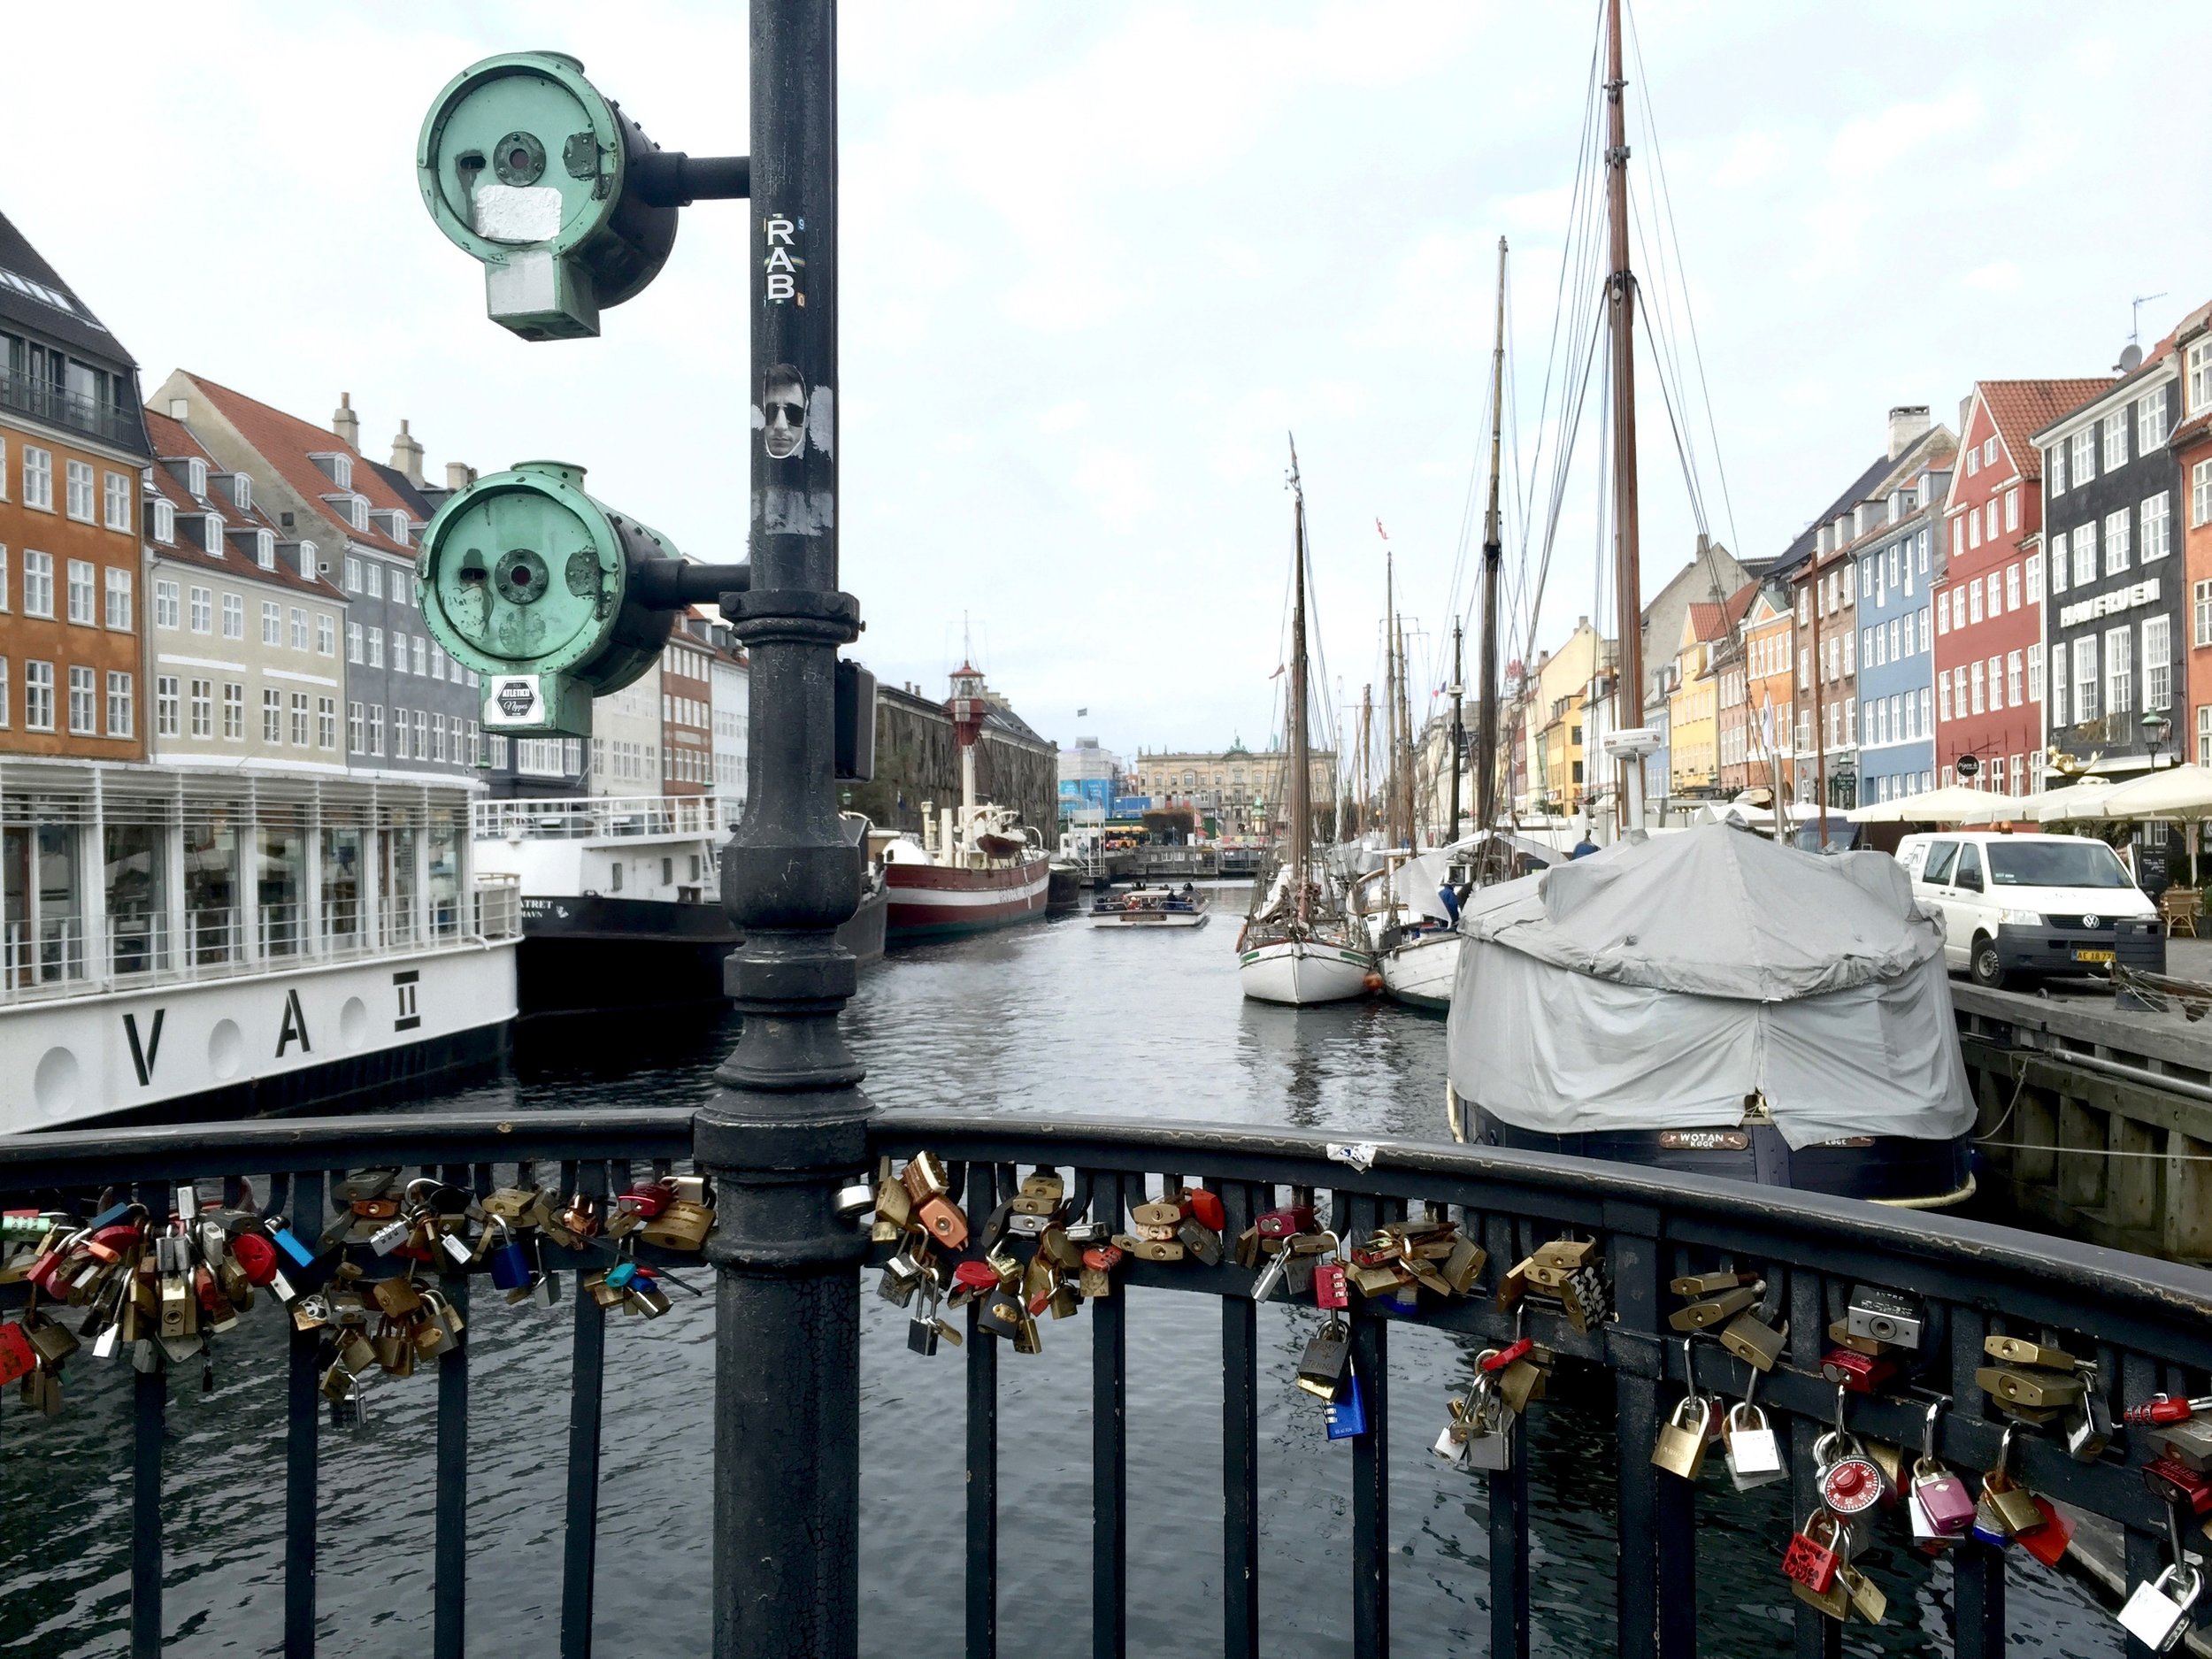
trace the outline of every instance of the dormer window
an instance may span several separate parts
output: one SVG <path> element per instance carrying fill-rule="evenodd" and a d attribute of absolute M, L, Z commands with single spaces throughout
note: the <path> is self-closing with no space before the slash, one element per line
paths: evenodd
<path fill-rule="evenodd" d="M 203 544 L 204 550 L 213 557 L 220 557 L 223 550 L 224 525 L 219 516 L 211 512 L 202 516 Z"/>
<path fill-rule="evenodd" d="M 242 472 L 231 474 L 231 493 L 234 503 L 242 511 L 250 511 L 252 506 L 252 491 L 250 476 Z"/>
<path fill-rule="evenodd" d="M 206 496 L 208 474 L 205 461 L 198 457 L 189 457 L 187 463 L 187 481 L 188 491 L 196 500 L 204 500 Z"/>
<path fill-rule="evenodd" d="M 404 510 L 391 510 L 385 514 L 388 535 L 399 545 L 404 546 L 409 544 L 410 530 L 410 518 Z"/>
<path fill-rule="evenodd" d="M 365 532 L 370 528 L 367 500 L 365 496 L 355 495 L 349 499 L 349 517 L 352 526 L 356 531 Z"/>
<path fill-rule="evenodd" d="M 274 570 L 276 566 L 275 538 L 273 532 L 262 528 L 255 533 L 255 556 L 257 564 L 265 570 Z"/>
<path fill-rule="evenodd" d="M 153 538 L 159 543 L 165 545 L 173 544 L 175 538 L 175 512 L 173 504 L 165 497 L 156 499 L 152 504 Z"/>

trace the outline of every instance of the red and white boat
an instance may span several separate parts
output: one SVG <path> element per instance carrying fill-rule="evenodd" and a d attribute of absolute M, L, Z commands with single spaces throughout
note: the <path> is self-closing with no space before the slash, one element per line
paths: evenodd
<path fill-rule="evenodd" d="M 926 826 L 925 839 L 902 834 L 885 849 L 887 937 L 894 941 L 952 935 L 1041 919 L 1047 914 L 1050 860 L 1037 832 L 1022 826 L 1013 809 L 976 802 L 975 746 L 989 709 L 981 673 L 965 663 L 952 677 L 953 694 L 948 704 L 962 754 L 962 803 L 956 812 L 949 807 Z"/>

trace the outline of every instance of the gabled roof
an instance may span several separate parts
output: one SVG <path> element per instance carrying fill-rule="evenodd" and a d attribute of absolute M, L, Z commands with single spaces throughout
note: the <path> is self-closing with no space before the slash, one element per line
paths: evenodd
<path fill-rule="evenodd" d="M 248 443 L 293 490 L 298 493 L 342 541 L 412 559 L 418 549 L 395 541 L 372 518 L 370 530 L 357 530 L 321 496 L 340 492 L 335 483 L 309 457 L 313 454 L 344 453 L 353 457 L 353 491 L 366 497 L 372 510 L 407 511 L 411 518 L 419 516 L 381 474 L 382 471 L 334 434 L 188 371 L 187 375 Z"/>
<path fill-rule="evenodd" d="M 1819 526 L 1833 520 L 1841 512 L 1868 498 L 1882 478 L 1896 465 L 1886 454 L 1871 462 L 1845 490 L 1822 511 L 1816 515 L 1770 569 L 1774 574 L 1786 574 L 1809 559 L 1816 549 Z"/>
<path fill-rule="evenodd" d="M 2041 450 L 2031 441 L 2034 434 L 2058 419 L 2065 412 L 2105 394 L 2115 383 L 2109 377 L 2042 380 L 1984 380 L 1976 382 L 1975 393 L 1990 413 L 1999 438 L 2024 482 L 2034 482 L 2041 478 Z"/>
<path fill-rule="evenodd" d="M 434 515 L 436 508 L 412 482 L 404 472 L 387 465 L 371 460 L 367 464 L 407 509 L 411 518 L 425 524 Z"/>
<path fill-rule="evenodd" d="M 5 215 L 0 212 L 0 319 L 14 321 L 67 347 L 130 371 L 138 366 L 128 352 Z"/>
<path fill-rule="evenodd" d="M 169 501 L 179 514 L 214 513 L 227 529 L 266 530 L 279 541 L 290 540 L 257 505 L 243 511 L 211 488 L 204 497 L 193 497 L 186 483 L 162 464 L 160 458 L 201 458 L 212 474 L 226 471 L 186 426 L 150 408 L 143 413 L 157 460 L 148 471 L 152 493 Z M 182 538 L 172 543 L 149 543 L 159 558 L 187 565 L 194 565 L 326 599 L 342 599 L 342 592 L 326 579 L 305 577 L 280 553 L 273 569 L 263 567 L 238 543 L 227 538 L 224 556 L 218 557 L 196 542 Z"/>
<path fill-rule="evenodd" d="M 2098 380 L 2093 392 L 2044 422 L 2031 436 L 2037 441 L 2094 403 L 2100 403 L 2162 371 L 2166 360 L 2175 356 L 2177 340 L 2185 334 L 2193 332 L 2212 314 L 2212 301 L 2188 312 L 2169 334 L 2147 352 L 2137 367 L 2124 375 Z"/>

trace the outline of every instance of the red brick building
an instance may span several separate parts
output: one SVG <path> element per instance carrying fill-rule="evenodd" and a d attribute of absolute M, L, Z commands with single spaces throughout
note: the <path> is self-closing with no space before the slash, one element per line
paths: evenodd
<path fill-rule="evenodd" d="M 1941 549 L 1932 578 L 1935 611 L 1936 765 L 1939 784 L 1955 784 L 1960 756 L 1977 757 L 1976 786 L 2001 793 L 2025 794 L 2040 786 L 2044 742 L 2046 560 L 2042 544 L 2040 452 L 2029 437 L 2060 415 L 2109 388 L 2109 380 L 1980 380 L 1962 407 L 1960 451 L 1944 509 Z"/>
<path fill-rule="evenodd" d="M 2189 597 L 2186 690 L 2189 726 L 2174 735 L 2181 755 L 2212 766 L 2212 306 L 2206 306 L 2185 320 L 2175 338 L 2182 365 L 2180 419 L 2170 442 L 2179 474 L 2185 563 Z"/>

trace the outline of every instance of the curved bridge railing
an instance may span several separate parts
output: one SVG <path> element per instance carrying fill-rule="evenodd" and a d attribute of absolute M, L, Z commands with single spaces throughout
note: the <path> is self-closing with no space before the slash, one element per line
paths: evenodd
<path fill-rule="evenodd" d="M 1092 1654 L 1126 1653 L 1128 1497 L 1125 1331 L 1129 1294 L 1171 1290 L 1216 1298 L 1220 1309 L 1225 1652 L 1256 1656 L 1265 1576 L 1257 1506 L 1260 1387 L 1254 1268 L 1238 1265 L 1237 1240 L 1263 1216 L 1308 1202 L 1349 1250 L 1400 1223 L 1403 1240 L 1456 1232 L 1487 1253 L 1466 1292 L 1350 1293 L 1344 1317 L 1367 1425 L 1352 1445 L 1351 1631 L 1359 1655 L 1389 1651 L 1391 1331 L 1410 1322 L 1498 1349 L 1524 1335 L 1568 1363 L 1609 1372 L 1617 1411 L 1619 1653 L 1688 1655 L 1699 1644 L 1694 1535 L 1700 1485 L 1653 1463 L 1685 1384 L 1684 1315 L 1695 1302 L 1731 1304 L 1693 1336 L 1700 1390 L 1736 1402 L 1752 1386 L 1755 1337 L 1738 1318 L 1788 1332 L 1755 1394 L 1776 1424 L 1800 1526 L 1816 1505 L 1816 1445 L 1836 1421 L 1850 1311 L 1893 1293 L 1919 1323 L 1919 1346 L 1866 1356 L 1869 1388 L 1846 1394 L 1854 1434 L 1904 1448 L 1907 1480 L 1938 1399 L 1932 1448 L 1972 1493 L 2005 1448 L 2017 1488 L 2117 1525 L 2130 1587 L 2157 1578 L 2178 1541 L 2200 1548 L 2190 1471 L 2150 1477 L 2152 1432 L 2121 1421 L 2100 1451 L 2092 1399 L 2116 1420 L 2154 1395 L 2212 1393 L 2212 1273 L 1966 1221 L 1568 1159 L 1425 1144 L 1335 1145 L 1323 1136 L 1281 1131 L 898 1112 L 873 1120 L 871 1157 L 938 1156 L 974 1233 L 953 1259 L 977 1259 L 987 1216 L 1047 1171 L 1060 1183 L 1057 1217 L 1128 1237 L 1135 1207 L 1200 1186 L 1220 1199 L 1221 1262 L 1128 1260 L 1113 1268 L 1114 1293 L 1083 1303 L 1093 1331 Z M 249 1185 L 265 1214 L 281 1210 L 303 1235 L 320 1229 L 345 1171 L 399 1166 L 482 1194 L 533 1185 L 603 1196 L 689 1164 L 690 1114 L 654 1112 L 368 1118 L 24 1137 L 0 1144 L 0 1190 L 10 1208 L 55 1206 L 129 1189 L 158 1214 L 188 1180 L 210 1205 Z M 1021 1518 L 998 1485 L 997 1372 L 1002 1358 L 987 1295 L 966 1303 L 966 1652 L 998 1651 L 997 1527 Z M 574 1316 L 560 1647 L 564 1659 L 589 1653 L 606 1314 L 591 1295 L 569 1295 Z M 286 1653 L 312 1653 L 319 1463 L 324 1428 L 320 1338 L 296 1333 L 288 1373 L 285 1516 Z M 467 1346 L 438 1357 L 434 1654 L 465 1651 Z M 134 1379 L 133 1652 L 157 1653 L 161 1637 L 161 1442 L 170 1378 L 158 1364 Z M 1529 1517 L 1539 1502 L 1524 1456 L 1489 1474 L 1491 1652 L 1529 1650 Z M 1966 1535 L 1949 1547 L 1955 1651 L 1993 1659 L 2006 1647 L 2005 1549 Z M 1525 1272 L 1518 1306 L 1500 1306 L 1500 1280 L 1562 1239 L 1599 1270 L 1571 1295 Z M 1839 1653 L 1843 1624 L 1801 1600 L 1795 1607 L 1795 1652 Z M 2094 1371 L 2067 1372 L 1989 1352 L 1991 1338 L 2072 1356 Z M 444 1260 L 439 1282 L 463 1310 L 481 1271 Z M 611 1256 L 546 1249 L 549 1268 L 588 1273 Z M 359 1245 L 349 1252 L 372 1281 L 399 1264 Z M 1409 1431 L 1426 1442 L 1447 1421 L 1425 1409 Z M 1879 1524 L 1897 1543 L 1908 1540 L 1901 1504 Z M 1790 1601 L 1777 1537 L 1775 1599 Z M 775 1268 L 720 1261 L 726 1278 Z M 24 1286 L 0 1284 L 0 1303 L 21 1305 Z M 1013 1234 L 1003 1244 L 1026 1258 L 1036 1238 Z M 2002 1407 L 1984 1383 L 2016 1391 Z"/>

